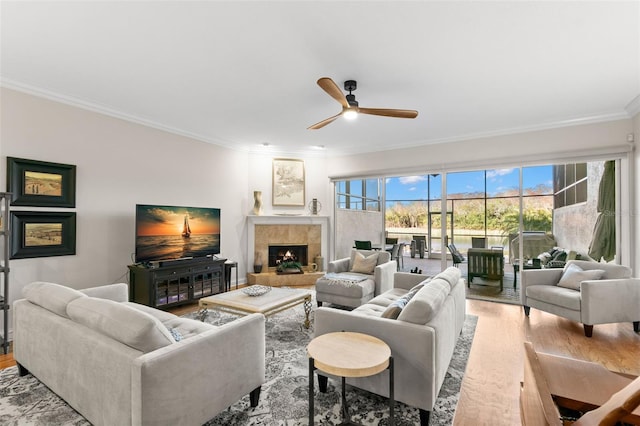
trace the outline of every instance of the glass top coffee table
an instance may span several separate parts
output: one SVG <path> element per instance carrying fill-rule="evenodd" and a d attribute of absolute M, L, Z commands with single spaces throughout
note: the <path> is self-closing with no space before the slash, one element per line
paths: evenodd
<path fill-rule="evenodd" d="M 263 287 L 261 286 L 251 286 L 245 288 L 222 293 L 199 299 L 200 315 L 202 319 L 205 315 L 201 311 L 208 309 L 214 309 L 220 311 L 238 315 L 246 315 L 254 313 L 261 313 L 267 317 L 293 307 L 299 304 L 304 304 L 305 317 L 304 327 L 309 329 L 310 325 L 309 316 L 312 304 L 311 300 L 312 294 L 309 290 L 273 287 L 267 292 L 261 295 L 253 296 L 246 293 L 245 291 L 254 287 Z"/>

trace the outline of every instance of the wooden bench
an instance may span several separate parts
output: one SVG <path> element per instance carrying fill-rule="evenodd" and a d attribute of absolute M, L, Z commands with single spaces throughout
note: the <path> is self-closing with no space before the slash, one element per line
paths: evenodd
<path fill-rule="evenodd" d="M 478 277 L 490 280 L 500 280 L 500 291 L 503 291 L 504 265 L 504 255 L 503 250 L 497 249 L 470 248 L 467 253 L 468 269 L 468 286 L 469 288 L 474 277 Z"/>

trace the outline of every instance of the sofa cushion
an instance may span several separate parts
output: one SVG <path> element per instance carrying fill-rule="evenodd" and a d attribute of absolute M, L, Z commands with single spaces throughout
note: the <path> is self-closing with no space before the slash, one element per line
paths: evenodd
<path fill-rule="evenodd" d="M 76 299 L 67 305 L 67 314 L 69 318 L 76 322 L 112 338 L 135 349 L 147 353 L 176 342 L 169 331 L 156 317 L 125 304 L 109 300 L 90 297 Z"/>
<path fill-rule="evenodd" d="M 29 301 L 62 317 L 69 318 L 67 314 L 67 307 L 68 303 L 79 298 L 85 298 L 88 296 L 77 290 L 58 284 L 46 282 L 33 282 L 24 287 L 23 292 L 23 296 Z"/>
<path fill-rule="evenodd" d="M 584 270 L 576 264 L 569 264 L 564 270 L 560 280 L 557 285 L 561 287 L 567 288 L 579 291 L 581 282 L 587 280 L 597 280 L 601 279 L 605 271 L 600 269 Z"/>
<path fill-rule="evenodd" d="M 425 324 L 431 320 L 438 312 L 443 305 L 451 289 L 449 283 L 443 279 L 436 279 L 434 278 L 423 286 L 411 299 L 403 309 L 397 320 L 420 324 Z"/>
<path fill-rule="evenodd" d="M 183 340 L 193 336 L 198 335 L 204 332 L 216 329 L 216 326 L 196 320 L 187 318 L 176 317 L 163 323 L 174 337 L 175 339 L 175 334 L 179 335 Z M 180 339 L 176 339 L 177 342 Z"/>
<path fill-rule="evenodd" d="M 364 279 L 360 281 L 355 281 L 348 279 L 350 275 L 354 276 L 358 274 L 347 274 L 347 278 L 341 280 L 339 276 L 334 278 L 321 277 L 316 282 L 316 292 L 319 293 L 332 294 L 359 299 L 370 294 L 373 294 L 375 290 L 375 283 L 369 275 L 360 275 Z"/>
<path fill-rule="evenodd" d="M 373 274 L 375 268 L 377 264 L 378 258 L 378 254 L 375 253 L 366 257 L 357 251 L 353 259 L 353 264 L 350 270 L 350 272 L 360 273 L 365 274 Z"/>
<path fill-rule="evenodd" d="M 178 317 L 177 315 L 148 306 L 133 302 L 123 302 L 123 304 L 128 306 L 134 309 L 144 312 L 153 316 L 163 323 Z"/>
<path fill-rule="evenodd" d="M 526 287 L 526 294 L 527 298 L 577 311 L 581 311 L 581 293 L 567 288 L 550 285 L 534 285 Z"/>
<path fill-rule="evenodd" d="M 392 303 L 399 298 L 403 296 L 407 293 L 407 290 L 399 288 L 393 288 L 375 297 L 366 303 L 369 304 L 373 304 L 381 306 L 384 308 L 388 307 Z"/>
<path fill-rule="evenodd" d="M 461 277 L 461 273 L 459 268 L 453 267 L 448 267 L 448 268 L 436 275 L 433 279 L 440 278 L 446 280 L 449 284 L 451 289 L 453 289 L 459 281 Z"/>

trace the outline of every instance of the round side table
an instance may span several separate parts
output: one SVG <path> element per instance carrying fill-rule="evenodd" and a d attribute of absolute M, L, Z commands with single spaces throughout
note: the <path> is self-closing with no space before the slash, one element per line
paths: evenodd
<path fill-rule="evenodd" d="M 345 394 L 345 382 L 347 377 L 367 377 L 380 373 L 385 370 L 389 369 L 389 397 L 390 425 L 394 425 L 394 393 L 393 360 L 389 346 L 381 340 L 375 337 L 361 333 L 351 332 L 333 332 L 316 337 L 306 346 L 309 359 L 309 424 L 313 426 L 314 412 L 314 373 L 316 369 L 332 375 L 341 376 L 342 394 L 341 394 L 343 425 L 351 424 Z M 326 391 L 326 377 L 318 375 L 321 392 L 324 385 Z"/>

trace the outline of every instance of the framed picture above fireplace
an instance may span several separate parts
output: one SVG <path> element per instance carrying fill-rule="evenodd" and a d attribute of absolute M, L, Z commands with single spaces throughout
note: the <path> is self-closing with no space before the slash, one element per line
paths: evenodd
<path fill-rule="evenodd" d="M 272 206 L 305 206 L 305 172 L 303 160 L 296 159 L 274 158 L 273 162 L 272 179 L 273 177 L 272 198 Z"/>

